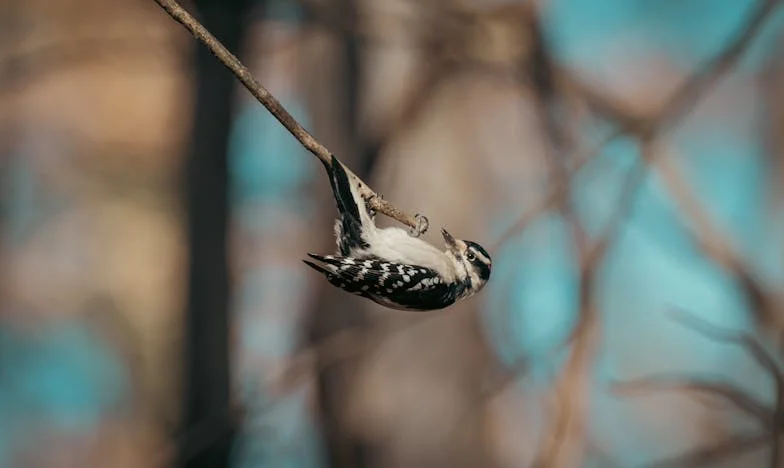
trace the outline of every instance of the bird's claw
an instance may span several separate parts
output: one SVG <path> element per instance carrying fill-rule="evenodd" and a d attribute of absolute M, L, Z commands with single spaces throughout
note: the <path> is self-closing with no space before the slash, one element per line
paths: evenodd
<path fill-rule="evenodd" d="M 414 216 L 416 221 L 416 225 L 409 228 L 409 234 L 415 237 L 419 237 L 427 231 L 429 227 L 429 221 L 427 217 L 417 212 Z"/>
<path fill-rule="evenodd" d="M 377 211 L 370 206 L 368 203 L 367 210 L 367 211 L 371 219 L 375 218 Z M 374 193 L 368 200 L 368 202 L 374 199 L 383 200 L 383 195 L 378 193 Z"/>

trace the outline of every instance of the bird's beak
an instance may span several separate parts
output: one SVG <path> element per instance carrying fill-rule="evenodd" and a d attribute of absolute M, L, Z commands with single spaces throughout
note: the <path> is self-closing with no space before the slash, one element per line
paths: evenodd
<path fill-rule="evenodd" d="M 453 236 L 449 232 L 442 228 L 441 231 L 443 237 L 446 244 L 447 249 L 451 252 L 456 255 L 458 249 L 457 242 Z"/>

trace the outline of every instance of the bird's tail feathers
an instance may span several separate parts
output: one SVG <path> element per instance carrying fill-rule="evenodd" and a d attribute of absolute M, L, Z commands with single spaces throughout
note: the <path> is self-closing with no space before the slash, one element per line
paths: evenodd
<path fill-rule="evenodd" d="M 339 263 L 336 257 L 331 255 L 322 255 L 311 253 L 307 253 L 308 256 L 314 259 L 323 263 L 330 264 L 334 264 Z"/>
<path fill-rule="evenodd" d="M 345 169 L 333 154 L 329 173 L 330 177 L 330 181 L 338 207 L 341 213 L 349 215 L 361 223 L 360 209 L 354 195 L 349 177 Z"/>
<path fill-rule="evenodd" d="M 332 154 L 331 165 L 326 168 L 330 178 L 330 182 L 340 215 L 340 234 L 338 238 L 339 250 L 342 255 L 348 255 L 351 249 L 367 247 L 367 242 L 362 236 L 362 227 L 365 220 L 370 219 L 364 201 L 357 191 L 353 189 L 348 173 L 336 157 Z M 360 210 L 365 214 L 364 218 Z"/>
<path fill-rule="evenodd" d="M 333 272 L 321 265 L 303 259 L 302 261 L 307 265 L 317 271 L 327 276 L 332 276 L 334 272 Z M 314 259 L 329 265 L 330 256 L 323 256 L 311 253 L 307 253 L 308 256 Z"/>
<path fill-rule="evenodd" d="M 307 260 L 302 260 L 303 262 L 304 263 L 318 272 L 323 274 L 326 275 L 330 275 L 331 273 L 323 267 Z"/>

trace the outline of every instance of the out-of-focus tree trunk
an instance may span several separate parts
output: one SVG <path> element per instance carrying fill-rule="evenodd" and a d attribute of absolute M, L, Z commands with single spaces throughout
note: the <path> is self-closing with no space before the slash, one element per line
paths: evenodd
<path fill-rule="evenodd" d="M 475 332 L 475 314 L 466 310 L 478 304 L 462 304 L 437 315 L 408 314 L 381 308 L 361 299 L 357 299 L 325 284 L 312 316 L 309 334 L 313 345 L 347 327 L 373 337 L 369 340 L 357 340 L 355 352 L 335 363 L 328 354 L 318 366 L 318 400 L 322 429 L 331 467 L 395 468 L 400 467 L 471 467 L 492 465 L 491 456 L 485 451 L 483 426 L 484 412 L 478 405 L 479 379 L 487 362 L 485 351 Z M 395 192 L 394 201 L 404 200 L 401 206 L 435 208 L 429 176 L 420 186 L 410 180 L 423 180 L 415 174 L 427 159 L 443 157 L 451 162 L 432 172 L 434 187 L 440 187 L 440 177 L 460 185 L 467 175 L 469 145 L 439 146 L 437 132 L 444 129 L 455 130 L 458 119 L 443 119 L 444 125 L 426 135 L 417 135 L 406 143 L 408 148 L 416 147 L 419 152 L 405 154 L 407 162 L 418 170 L 404 171 L 399 152 L 390 158 L 388 150 L 396 151 L 394 144 L 412 135 L 399 135 L 397 125 L 392 125 L 395 138 L 369 138 L 362 124 L 373 117 L 362 115 L 367 91 L 387 85 L 388 76 L 377 76 L 369 82 L 362 73 L 374 74 L 370 68 L 363 68 L 361 43 L 346 31 L 362 31 L 363 27 L 341 24 L 345 27 L 332 31 L 334 39 L 340 41 L 339 51 L 332 50 L 344 72 L 329 74 L 318 68 L 323 75 L 339 75 L 342 81 L 329 96 L 336 96 L 346 107 L 332 106 L 334 114 L 327 125 L 345 135 L 345 142 L 327 142 L 362 177 L 384 193 Z M 448 221 L 450 209 L 462 216 L 470 212 L 470 199 L 443 199 L 431 213 L 440 213 L 439 223 Z M 356 0 L 343 0 L 332 7 L 340 9 L 342 18 L 367 20 L 366 15 L 356 15 L 357 9 L 364 6 Z M 408 118 L 421 112 L 433 92 L 426 92 L 415 102 L 400 107 L 418 110 L 403 112 Z M 334 202 L 330 199 L 324 208 L 334 214 Z M 401 176 L 393 183 L 389 182 L 390 174 Z M 399 183 L 408 183 L 407 189 L 398 190 Z M 325 116 L 315 119 L 324 125 Z M 435 156 L 426 151 L 436 147 Z M 324 139 L 335 137 L 325 132 Z M 480 192 L 470 190 L 463 196 Z M 341 125 L 330 123 L 340 119 Z M 465 158 L 459 150 L 467 150 Z M 380 219 L 382 225 L 389 221 Z"/>
<path fill-rule="evenodd" d="M 228 304 L 229 294 L 229 280 L 227 259 L 228 187 L 227 146 L 233 112 L 235 77 L 201 44 L 197 49 L 195 60 L 196 77 L 193 133 L 185 167 L 186 184 L 187 230 L 190 259 L 184 343 L 184 403 L 183 426 L 185 438 L 179 454 L 181 467 L 228 467 L 228 456 L 235 431 L 229 410 L 230 396 Z M 196 0 L 196 6 L 202 23 L 232 51 L 238 51 L 244 35 L 249 2 L 245 0 Z"/>
<path fill-rule="evenodd" d="M 362 152 L 357 147 L 359 139 L 359 116 L 361 73 L 360 48 L 355 34 L 357 17 L 357 0 L 339 0 L 333 7 L 351 26 L 339 36 L 336 54 L 339 60 L 338 75 L 342 78 L 334 83 L 337 89 L 336 95 L 342 97 L 336 108 L 341 113 L 335 117 L 341 121 L 338 125 L 344 135 L 343 145 L 345 153 L 340 156 L 354 168 L 359 176 L 364 179 L 372 169 L 372 161 L 365 161 Z M 352 359 L 327 368 L 318 375 L 317 394 L 321 419 L 321 428 L 325 443 L 329 466 L 337 468 L 358 468 L 368 466 L 368 446 L 350 431 L 345 420 L 345 396 L 352 383 L 356 363 Z M 346 327 L 358 327 L 362 319 L 357 313 L 357 308 L 349 305 L 357 303 L 351 298 L 337 295 L 335 291 L 323 288 L 319 293 L 323 299 L 316 302 L 310 323 L 309 338 L 314 344 Z"/>
<path fill-rule="evenodd" d="M 774 201 L 773 212 L 777 211 L 784 195 L 781 188 L 784 177 L 784 100 L 784 64 L 782 56 L 784 52 L 784 33 L 782 33 L 774 47 L 779 50 L 777 54 L 773 54 L 763 76 L 762 88 L 772 97 L 766 101 L 766 118 L 763 137 L 766 144 L 773 169 L 770 174 L 777 179 L 772 181 L 772 197 Z"/>

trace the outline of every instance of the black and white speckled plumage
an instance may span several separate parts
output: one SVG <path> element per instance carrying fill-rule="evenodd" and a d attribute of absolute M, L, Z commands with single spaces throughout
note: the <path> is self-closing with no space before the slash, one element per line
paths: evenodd
<path fill-rule="evenodd" d="M 307 261 L 305 263 L 324 274 L 331 284 L 353 294 L 368 298 L 380 304 L 391 308 L 411 310 L 434 310 L 446 307 L 454 303 L 468 288 L 470 284 L 457 282 L 447 283 L 432 269 L 414 265 L 391 263 L 379 258 L 370 258 L 358 259 L 328 255 L 324 256 L 313 254 L 307 254 L 312 258 L 321 262 L 323 266 Z"/>
<path fill-rule="evenodd" d="M 335 224 L 337 255 L 307 254 L 319 263 L 303 260 L 306 264 L 324 275 L 331 284 L 353 294 L 365 297 L 387 307 L 408 310 L 432 310 L 444 308 L 481 290 L 489 279 L 491 270 L 491 260 L 489 255 L 478 243 L 454 239 L 447 231 L 442 229 L 446 250 L 442 251 L 422 239 L 411 236 L 405 230 L 395 227 L 377 228 L 359 191 L 356 178 L 352 179 L 333 155 L 331 165 L 325 164 L 340 215 Z"/>

